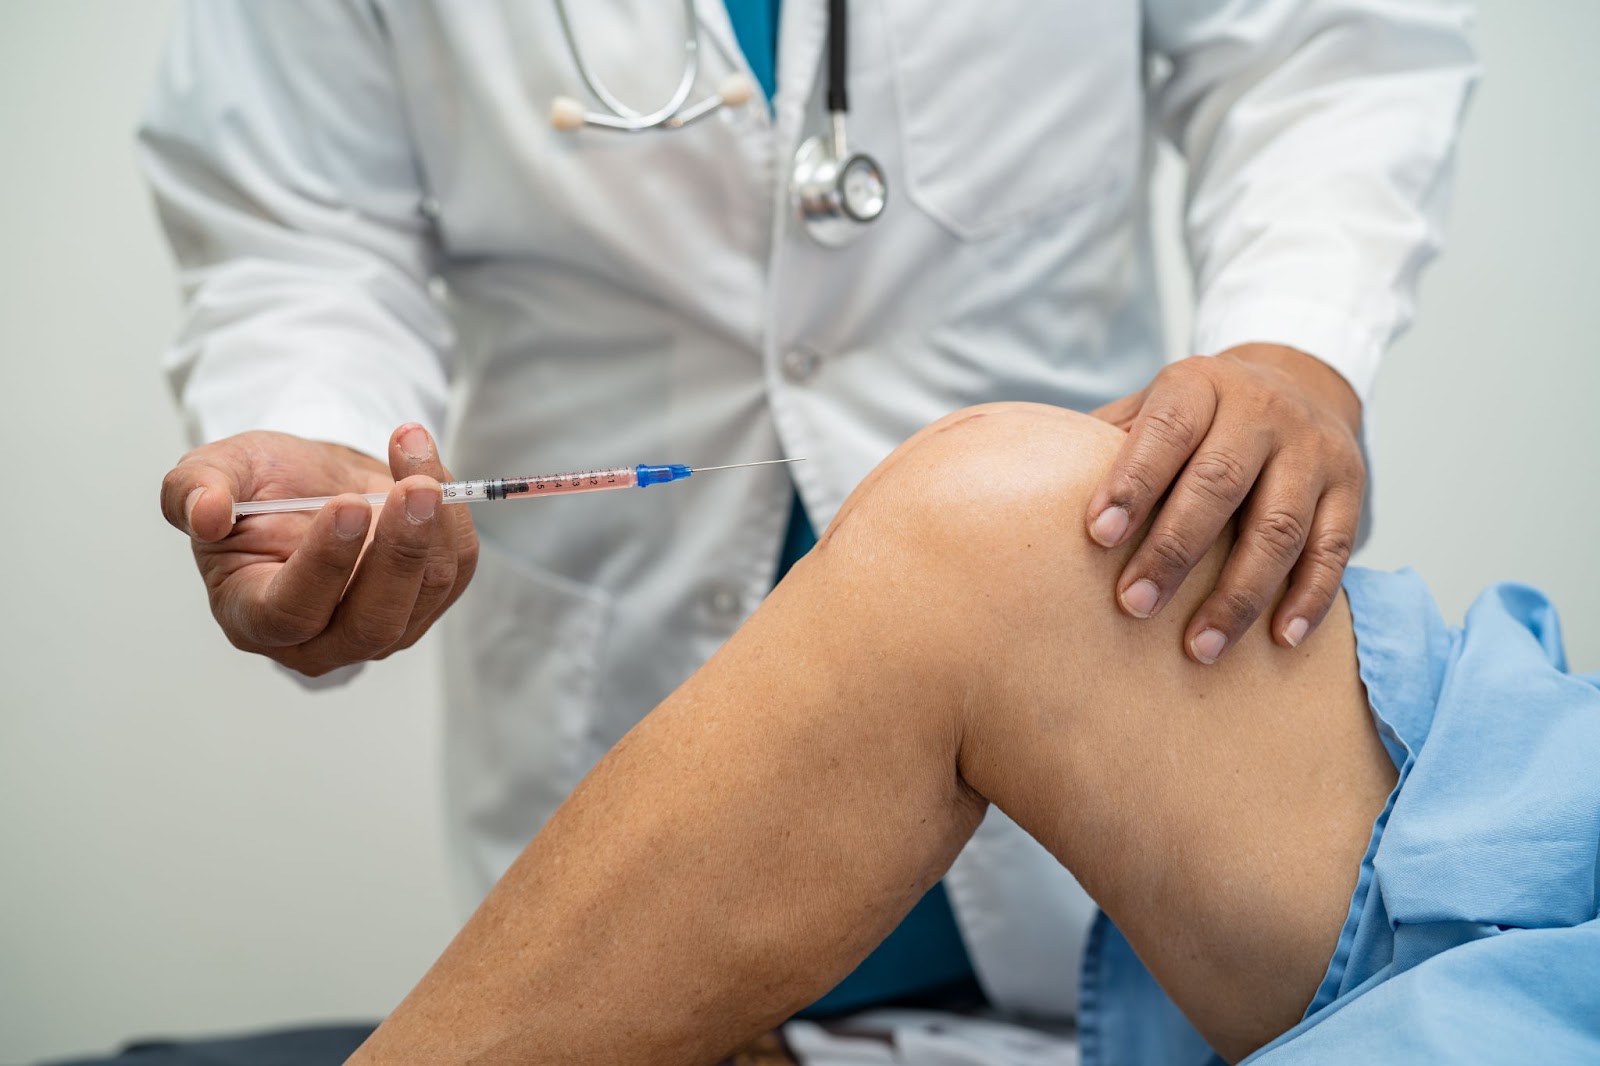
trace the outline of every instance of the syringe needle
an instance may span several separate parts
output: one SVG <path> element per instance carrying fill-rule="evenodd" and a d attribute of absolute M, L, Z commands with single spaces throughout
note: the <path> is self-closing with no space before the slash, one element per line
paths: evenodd
<path fill-rule="evenodd" d="M 721 470 L 751 467 L 766 465 L 782 464 L 805 461 L 805 457 L 798 457 L 727 465 L 704 467 L 696 467 L 690 468 L 696 473 Z"/>

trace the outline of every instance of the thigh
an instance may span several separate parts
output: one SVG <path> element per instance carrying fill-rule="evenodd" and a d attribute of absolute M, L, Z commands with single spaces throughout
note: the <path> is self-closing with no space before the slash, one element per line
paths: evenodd
<path fill-rule="evenodd" d="M 1335 948 L 1375 820 L 1395 780 L 1395 771 L 1373 728 L 1357 670 L 1347 607 L 1342 598 L 1315 639 L 1292 651 L 1259 637 L 1245 639 L 1219 667 L 1197 667 L 1180 653 L 1182 622 L 1148 628 L 1115 616 L 1095 638 L 1078 633 L 1078 653 L 1007 683 L 1001 714 L 1016 727 L 989 730 L 962 762 L 982 791 L 1052 850 L 1112 918 L 1164 988 L 1217 1049 L 1238 1058 L 1296 1023 L 1315 992 Z M 1069 683 L 1076 688 L 1070 701 L 1060 697 Z"/>

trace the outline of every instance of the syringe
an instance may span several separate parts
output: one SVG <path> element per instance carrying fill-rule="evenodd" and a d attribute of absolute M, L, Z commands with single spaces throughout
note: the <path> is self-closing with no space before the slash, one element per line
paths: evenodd
<path fill-rule="evenodd" d="M 688 478 L 696 473 L 804 461 L 800 459 L 779 459 L 765 461 L 705 467 L 671 464 L 610 468 L 538 476 L 441 482 L 442 502 L 450 504 L 581 493 L 633 487 L 641 488 Z M 233 509 L 235 519 L 256 514 L 292 511 L 319 510 L 336 496 L 268 500 L 237 501 Z M 381 492 L 361 494 L 374 506 L 382 505 L 389 494 Z"/>

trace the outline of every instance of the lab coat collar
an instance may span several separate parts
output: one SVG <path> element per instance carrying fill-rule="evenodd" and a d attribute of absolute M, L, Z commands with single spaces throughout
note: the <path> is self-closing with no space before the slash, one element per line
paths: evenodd
<path fill-rule="evenodd" d="M 742 69 L 746 76 L 751 77 L 752 85 L 756 83 L 733 28 L 726 6 L 726 0 L 697 0 L 696 9 L 701 31 L 728 60 L 730 65 Z"/>
<path fill-rule="evenodd" d="M 820 57 L 827 34 L 827 7 L 823 0 L 784 0 L 781 13 L 778 45 L 777 88 L 774 104 L 781 158 L 785 158 L 797 149 L 803 134 L 808 104 L 813 95 Z M 723 0 L 704 0 L 721 4 Z"/>
<path fill-rule="evenodd" d="M 824 0 L 783 0 L 778 40 L 777 87 L 772 104 L 778 132 L 779 158 L 791 156 L 803 138 L 807 107 L 814 94 L 821 56 L 827 35 L 827 8 Z M 736 36 L 724 0 L 697 0 L 697 14 L 705 34 L 725 56 L 756 85 L 756 80 Z"/>

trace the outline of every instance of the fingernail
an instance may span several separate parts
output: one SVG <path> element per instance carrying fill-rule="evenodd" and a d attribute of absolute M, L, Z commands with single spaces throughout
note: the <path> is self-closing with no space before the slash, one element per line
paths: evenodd
<path fill-rule="evenodd" d="M 1291 647 L 1298 647 L 1308 633 L 1309 624 L 1306 619 L 1298 617 L 1291 620 L 1284 629 L 1284 638 Z"/>
<path fill-rule="evenodd" d="M 351 505 L 345 505 L 336 509 L 334 521 L 336 533 L 342 538 L 351 539 L 364 533 L 368 516 L 362 512 L 367 509 Z"/>
<path fill-rule="evenodd" d="M 1154 612 L 1159 596 L 1159 589 L 1149 579 L 1140 579 L 1127 588 L 1123 593 L 1121 599 L 1122 604 L 1129 613 L 1141 619 L 1149 617 Z"/>
<path fill-rule="evenodd" d="M 432 457 L 429 437 L 426 431 L 420 425 L 412 424 L 402 432 L 399 441 L 402 452 L 413 461 L 425 461 Z"/>
<path fill-rule="evenodd" d="M 433 517 L 440 499 L 439 492 L 431 488 L 415 488 L 408 493 L 405 505 L 408 517 L 417 522 L 425 522 Z"/>
<path fill-rule="evenodd" d="M 188 494 L 185 501 L 185 519 L 192 533 L 193 530 L 193 511 L 207 490 L 203 487 L 197 487 Z"/>
<path fill-rule="evenodd" d="M 1207 665 L 1214 664 L 1221 655 L 1227 644 L 1227 639 L 1222 632 L 1213 628 L 1207 628 L 1195 637 L 1191 643 L 1191 651 L 1199 661 Z"/>
<path fill-rule="evenodd" d="M 1120 506 L 1111 506 L 1102 511 L 1091 525 L 1091 535 L 1097 542 L 1106 547 L 1114 547 L 1121 542 L 1129 527 L 1130 519 L 1128 511 Z"/>

